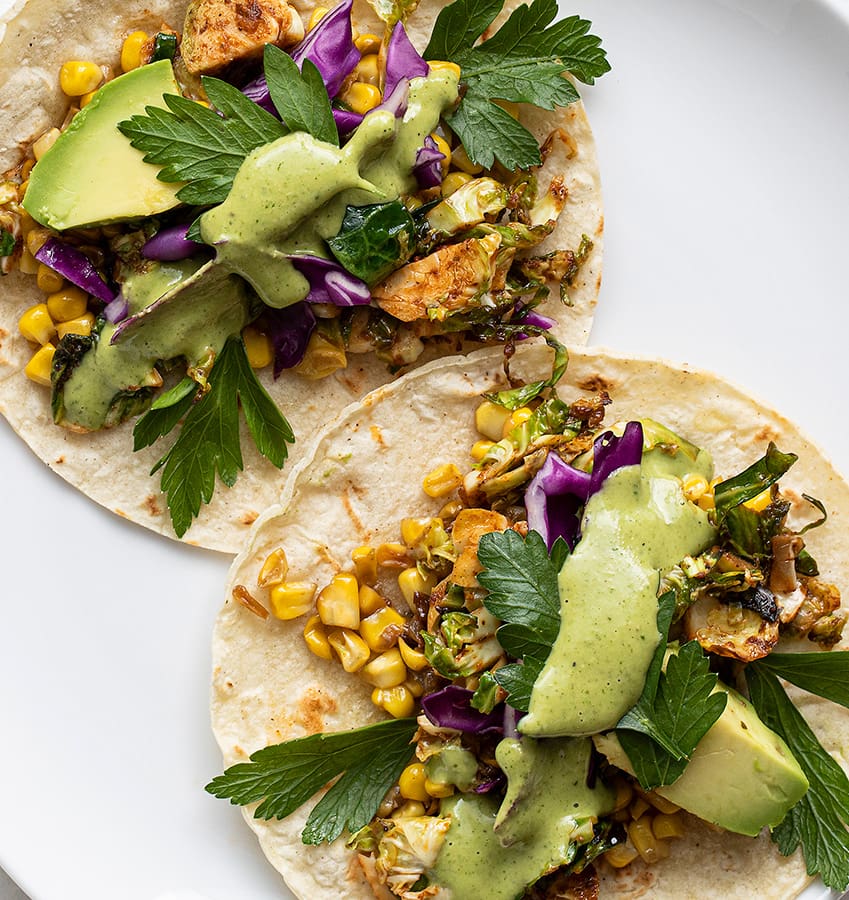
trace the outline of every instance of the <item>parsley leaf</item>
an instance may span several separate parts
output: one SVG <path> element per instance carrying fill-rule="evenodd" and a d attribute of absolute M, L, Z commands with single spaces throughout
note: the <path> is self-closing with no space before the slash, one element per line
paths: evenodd
<path fill-rule="evenodd" d="M 214 493 L 216 473 L 227 486 L 232 486 L 243 466 L 239 430 L 239 399 L 242 404 L 249 429 L 259 451 L 277 467 L 282 467 L 288 455 L 287 443 L 295 440 L 291 428 L 257 379 L 250 366 L 241 339 L 230 338 L 213 365 L 208 378 L 209 390 L 188 411 L 177 440 L 153 468 L 151 475 L 162 468 L 161 488 L 166 494 L 173 527 L 178 537 L 182 537 L 199 511 L 201 502 L 209 503 Z M 172 411 L 166 421 L 164 411 L 153 421 L 136 427 L 141 429 L 136 440 L 151 442 L 148 438 L 170 420 L 174 426 L 179 419 L 173 406 L 187 406 L 186 395 L 167 408 Z"/>
<path fill-rule="evenodd" d="M 340 773 L 345 773 L 326 793 L 310 813 L 302 834 L 303 843 L 312 844 L 335 840 L 346 827 L 353 834 L 371 821 L 387 791 L 397 780 L 413 753 L 411 742 L 418 726 L 414 717 L 388 720 L 346 732 L 317 734 L 267 747 L 252 754 L 249 763 L 235 764 L 204 788 L 218 798 L 226 798 L 239 806 L 262 800 L 254 814 L 257 819 L 285 818 Z"/>
<path fill-rule="evenodd" d="M 219 203 L 226 199 L 236 173 L 244 159 L 253 149 L 270 142 L 287 133 L 286 127 L 274 117 L 225 81 L 203 76 L 202 81 L 210 101 L 218 112 L 178 95 L 164 95 L 167 109 L 148 106 L 144 114 L 135 115 L 119 123 L 118 128 L 130 141 L 131 145 L 144 153 L 144 161 L 161 166 L 157 177 L 164 182 L 187 182 L 176 194 L 182 202 L 192 205 L 206 205 Z"/>
<path fill-rule="evenodd" d="M 16 244 L 15 236 L 12 233 L 5 229 L 0 228 L 0 257 L 10 256 L 14 251 Z"/>
<path fill-rule="evenodd" d="M 843 706 L 849 708 L 849 651 L 807 652 L 803 653 L 771 653 L 757 662 L 759 666 L 807 691 Z"/>
<path fill-rule="evenodd" d="M 525 539 L 513 530 L 483 534 L 478 545 L 478 557 L 485 570 L 478 574 L 479 583 L 489 591 L 483 602 L 487 609 L 505 623 L 497 630 L 497 638 L 507 653 L 524 662 L 507 664 L 494 673 L 495 680 L 508 692 L 511 706 L 527 712 L 532 688 L 550 652 L 560 628 L 560 607 L 557 580 L 560 569 L 569 551 L 566 542 L 558 538 L 549 556 L 543 536 L 532 530 Z"/>
<path fill-rule="evenodd" d="M 492 100 L 526 102 L 548 109 L 570 104 L 580 97 L 564 73 L 569 72 L 580 81 L 591 83 L 610 68 L 598 37 L 588 33 L 591 23 L 576 16 L 553 22 L 558 13 L 557 0 L 534 0 L 529 6 L 521 4 L 495 34 L 475 47 L 475 41 L 492 22 L 499 9 L 498 4 L 482 0 L 457 0 L 438 15 L 424 58 L 451 59 L 460 65 L 465 92 L 457 110 L 446 119 L 462 142 L 470 159 L 489 168 L 497 160 L 510 170 L 535 166 L 541 163 L 539 146 L 531 133 Z"/>
<path fill-rule="evenodd" d="M 170 432 L 190 409 L 195 399 L 199 385 L 191 378 L 187 376 L 176 385 L 161 395 L 152 403 L 150 408 L 137 422 L 133 430 L 134 452 L 151 445 L 160 437 Z"/>
<path fill-rule="evenodd" d="M 643 788 L 649 790 L 671 783 L 680 776 L 697 744 L 721 715 L 727 702 L 727 694 L 722 691 L 712 692 L 718 678 L 709 670 L 709 661 L 697 641 L 690 641 L 668 657 L 665 672 L 660 675 L 654 699 L 649 703 L 641 696 L 640 708 L 617 735 Z M 663 747 L 654 737 L 659 735 L 663 737 Z M 642 726 L 638 730 L 631 730 L 637 722 Z M 666 746 L 678 748 L 674 754 Z"/>
<path fill-rule="evenodd" d="M 759 661 L 746 666 L 745 672 L 753 706 L 766 725 L 781 736 L 800 765 L 810 784 L 808 791 L 790 811 L 782 823 L 773 830 L 772 838 L 783 855 L 790 855 L 801 845 L 808 874 L 819 874 L 825 884 L 840 891 L 849 885 L 849 779 L 838 764 L 821 745 L 805 720 L 787 696 L 775 674 Z"/>
<path fill-rule="evenodd" d="M 264 52 L 264 69 L 271 99 L 289 129 L 293 131 L 305 131 L 317 139 L 339 146 L 339 138 L 326 87 L 316 66 L 308 59 L 304 60 L 303 67 L 300 71 L 291 56 L 272 44 L 266 44 Z"/>

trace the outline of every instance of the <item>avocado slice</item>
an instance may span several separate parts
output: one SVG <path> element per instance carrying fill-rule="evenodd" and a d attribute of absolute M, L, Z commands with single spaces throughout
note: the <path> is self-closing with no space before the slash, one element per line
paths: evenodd
<path fill-rule="evenodd" d="M 131 146 L 129 140 L 117 129 L 117 124 L 135 114 L 143 114 L 147 106 L 165 108 L 163 94 L 180 94 L 170 60 L 162 60 L 133 70 L 103 85 L 33 168 L 23 203 L 24 207 L 36 221 L 59 231 L 160 214 L 180 204 L 176 196 L 183 183 L 165 183 L 157 179 L 158 167 L 143 161 L 144 154 Z"/>
<path fill-rule="evenodd" d="M 809 785 L 805 775 L 783 739 L 765 725 L 747 700 L 731 688 L 718 684 L 717 689 L 727 692 L 728 697 L 725 711 L 698 744 L 683 774 L 673 784 L 656 789 L 658 794 L 703 819 L 733 832 L 756 837 L 765 825 L 771 828 L 779 824 L 806 792 Z M 614 731 L 593 738 L 596 747 L 613 765 L 633 775 L 633 769 Z"/>

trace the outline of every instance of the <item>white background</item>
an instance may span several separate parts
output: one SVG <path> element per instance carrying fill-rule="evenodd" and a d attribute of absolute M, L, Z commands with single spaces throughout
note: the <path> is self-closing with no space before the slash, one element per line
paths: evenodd
<path fill-rule="evenodd" d="M 605 275 L 593 343 L 685 361 L 721 372 L 800 423 L 849 473 L 849 419 L 846 408 L 849 109 L 849 3 L 779 0 L 576 0 L 567 10 L 592 18 L 615 69 L 584 92 L 599 144 L 606 205 Z M 208 725 L 209 634 L 221 597 L 228 560 L 155 537 L 104 512 L 64 485 L 0 422 L 3 584 L 0 594 L 0 861 L 35 900 L 267 900 L 289 896 L 260 853 L 236 810 L 203 794 L 203 786 L 221 765 Z M 0 884 L 3 900 L 15 895 Z"/>

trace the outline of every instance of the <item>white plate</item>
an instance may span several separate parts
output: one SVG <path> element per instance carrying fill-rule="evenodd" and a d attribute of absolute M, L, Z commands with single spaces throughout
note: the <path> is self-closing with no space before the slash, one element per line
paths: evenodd
<path fill-rule="evenodd" d="M 790 0 L 578 0 L 565 12 L 581 11 L 603 37 L 615 69 L 585 92 L 603 163 L 607 226 L 605 281 L 593 338 L 596 343 L 666 356 L 720 371 L 795 419 L 849 472 L 849 417 L 845 414 L 849 200 L 849 4 Z M 35 900 L 278 900 L 289 895 L 263 858 L 237 810 L 204 794 L 203 786 L 221 765 L 208 725 L 209 632 L 221 595 L 228 560 L 154 537 L 104 512 L 63 485 L 1 423 L 4 580 L 0 632 L 0 861 Z"/>

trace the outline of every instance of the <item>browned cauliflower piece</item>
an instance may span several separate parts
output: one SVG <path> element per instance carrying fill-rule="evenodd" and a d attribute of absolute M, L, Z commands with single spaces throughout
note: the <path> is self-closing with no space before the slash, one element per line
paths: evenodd
<path fill-rule="evenodd" d="M 779 634 L 778 620 L 769 622 L 753 611 L 732 603 L 724 603 L 708 595 L 703 595 L 689 608 L 684 618 L 684 632 L 687 639 L 698 641 L 705 650 L 722 656 L 735 658 L 744 662 L 750 662 L 765 656 L 777 645 Z"/>
<path fill-rule="evenodd" d="M 265 43 L 272 43 L 282 47 L 292 46 L 303 39 L 305 31 L 300 17 L 295 9 L 285 0 L 192 0 L 187 8 L 181 47 L 181 55 L 188 71 L 195 75 L 215 73 L 232 62 L 261 56 Z"/>

